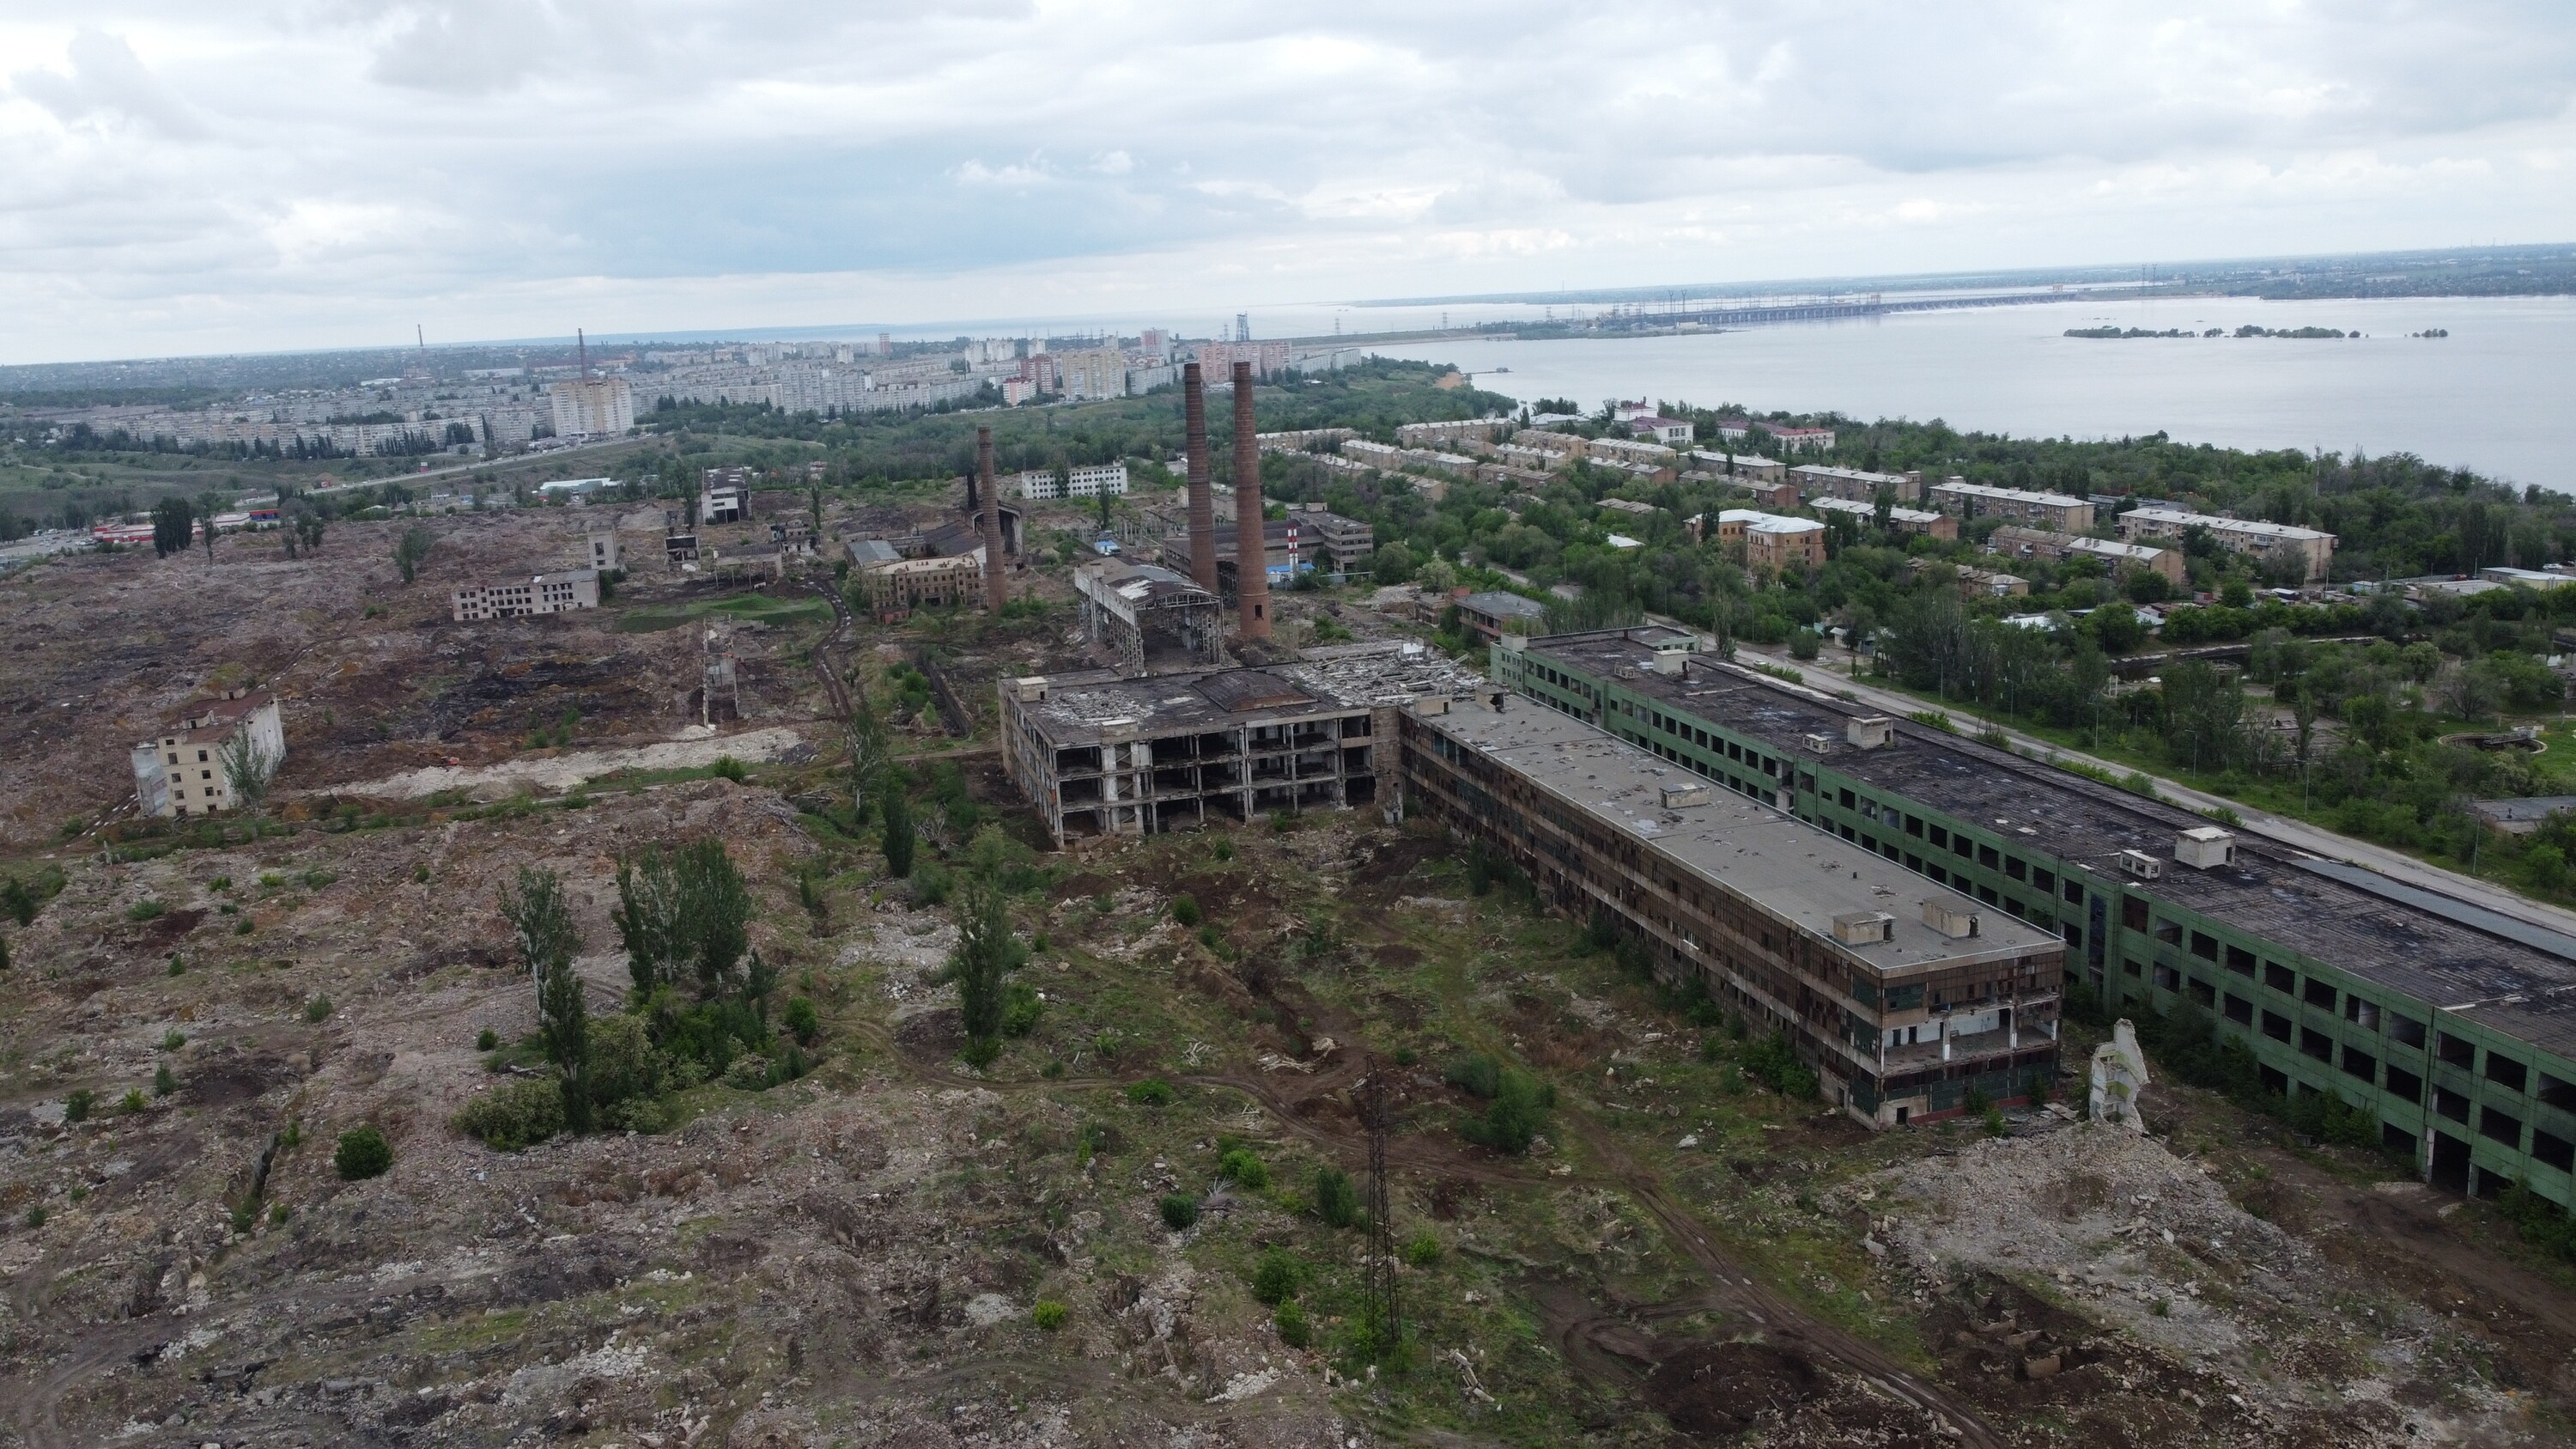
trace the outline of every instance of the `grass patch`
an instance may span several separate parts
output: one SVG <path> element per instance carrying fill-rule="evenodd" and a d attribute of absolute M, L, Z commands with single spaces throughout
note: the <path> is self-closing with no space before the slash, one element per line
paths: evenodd
<path fill-rule="evenodd" d="M 680 605 L 654 605 L 622 610 L 614 626 L 617 633 L 659 632 L 681 626 L 713 613 L 736 620 L 783 626 L 831 619 L 833 610 L 826 600 L 810 597 L 789 598 L 753 593 L 696 600 Z"/>

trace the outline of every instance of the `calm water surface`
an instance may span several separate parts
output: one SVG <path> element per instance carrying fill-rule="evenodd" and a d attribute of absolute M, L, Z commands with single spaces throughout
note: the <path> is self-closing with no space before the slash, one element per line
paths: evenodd
<path fill-rule="evenodd" d="M 2098 439 L 2163 431 L 2180 441 L 2257 449 L 2406 452 L 2515 483 L 2576 490 L 2576 298 L 2307 301 L 2201 298 L 2151 302 L 2072 302 L 1656 338 L 1397 344 L 1379 351 L 1450 362 L 1476 373 L 1479 385 L 1525 401 L 1568 396 L 1589 409 L 1614 396 L 1880 417 L 1939 418 L 1960 429 Z M 2320 326 L 2365 333 L 2361 340 L 2064 338 L 2068 327 L 2234 328 L 2247 322 L 2273 328 Z M 2426 329 L 2448 329 L 2447 339 L 2407 337 Z"/>

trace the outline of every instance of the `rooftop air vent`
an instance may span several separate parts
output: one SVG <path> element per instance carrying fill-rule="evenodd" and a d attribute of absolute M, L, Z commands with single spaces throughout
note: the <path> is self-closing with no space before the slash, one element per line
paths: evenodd
<path fill-rule="evenodd" d="M 1680 784 L 1661 786 L 1661 800 L 1663 808 L 1671 810 L 1710 804 L 1711 790 L 1704 784 Z"/>
<path fill-rule="evenodd" d="M 1029 676 L 1012 679 L 1007 684 L 1013 698 L 1020 703 L 1037 703 L 1046 701 L 1048 690 L 1048 681 L 1045 676 Z"/>
<path fill-rule="evenodd" d="M 1820 754 L 1828 753 L 1835 744 L 1835 739 L 1831 734 L 1819 731 L 1803 734 L 1801 742 L 1804 749 L 1809 753 Z"/>
<path fill-rule="evenodd" d="M 1894 916 L 1886 912 L 1858 911 L 1838 914 L 1832 917 L 1835 939 L 1846 944 L 1869 944 L 1886 942 L 1893 939 Z"/>
<path fill-rule="evenodd" d="M 2235 837 L 2231 832 L 2214 827 L 2201 827 L 2177 832 L 2174 856 L 2176 863 L 2203 870 L 2232 865 Z"/>
<path fill-rule="evenodd" d="M 1654 668 L 1657 673 L 1670 676 L 1679 676 L 1684 673 L 1685 665 L 1692 652 L 1687 647 L 1677 648 L 1657 648 L 1654 654 Z"/>
<path fill-rule="evenodd" d="M 1846 739 L 1851 745 L 1864 750 L 1888 747 L 1894 743 L 1895 734 L 1893 720 L 1880 714 L 1853 718 L 1847 722 Z"/>
<path fill-rule="evenodd" d="M 1974 938 L 1980 935 L 1980 918 L 1978 914 L 1959 905 L 1936 898 L 1927 898 L 1921 902 L 1922 922 L 1951 940 Z"/>
<path fill-rule="evenodd" d="M 2117 864 L 2123 873 L 2142 880 L 2156 880 L 2162 877 L 2162 861 L 2146 853 L 2134 850 L 2122 850 L 2117 857 Z"/>

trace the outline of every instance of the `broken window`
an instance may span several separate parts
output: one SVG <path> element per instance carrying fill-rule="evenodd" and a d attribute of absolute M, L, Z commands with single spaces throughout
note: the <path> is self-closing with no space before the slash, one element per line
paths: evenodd
<path fill-rule="evenodd" d="M 2084 901 L 2083 889 L 2080 883 L 2072 877 L 2064 882 L 2063 891 L 2064 897 L 2068 902 L 2080 904 Z"/>
<path fill-rule="evenodd" d="M 2469 1100 L 2461 1094 L 2437 1086 L 2432 1093 L 2432 1105 L 2435 1112 L 2444 1118 L 2463 1123 L 2469 1120 Z"/>
<path fill-rule="evenodd" d="M 2421 1103 L 2423 1094 L 2423 1084 L 2421 1078 L 2412 1072 L 2391 1064 L 2386 1068 L 2384 1090 L 2390 1094 L 2411 1103 Z"/>
<path fill-rule="evenodd" d="M 2438 1058 L 2444 1063 L 2464 1068 L 2474 1067 L 2475 1044 L 2464 1037 L 2445 1032 L 2439 1034 L 2437 1049 Z"/>
<path fill-rule="evenodd" d="M 2194 1002 L 2204 1007 L 2214 1006 L 2216 995 L 2214 985 L 2194 977 L 2188 979 L 2189 993 Z"/>
<path fill-rule="evenodd" d="M 2020 881 L 2026 879 L 2026 865 L 2019 857 L 2006 857 L 2004 864 L 2004 871 L 2009 880 Z"/>
<path fill-rule="evenodd" d="M 2190 953 L 2204 960 L 2216 961 L 2217 957 L 2217 943 L 2215 938 L 2203 932 L 2195 930 L 2190 933 Z"/>
<path fill-rule="evenodd" d="M 2576 1112 L 2576 1083 L 2571 1083 L 2543 1070 L 2539 1075 L 2540 1083 L 2537 1095 L 2542 1104 Z"/>
<path fill-rule="evenodd" d="M 2341 1067 L 2344 1072 L 2365 1082 L 2375 1081 L 2377 1065 L 2376 1058 L 2347 1044 L 2342 1048 Z"/>
<path fill-rule="evenodd" d="M 2529 1079 L 2526 1064 L 2490 1051 L 2487 1057 L 2485 1071 L 2487 1079 L 2515 1093 L 2523 1092 Z"/>
<path fill-rule="evenodd" d="M 2153 933 L 2155 939 L 2166 944 L 2178 944 L 2182 936 L 2182 927 L 2176 922 L 2159 919 L 2155 922 Z"/>
<path fill-rule="evenodd" d="M 2148 907 L 2143 897 L 2122 897 L 2122 923 L 2124 930 L 2145 931 L 2149 924 Z"/>
<path fill-rule="evenodd" d="M 2331 984 L 2312 977 L 2304 981 L 2303 998 L 2307 1004 L 2331 1010 L 2336 1002 L 2336 990 Z"/>
<path fill-rule="evenodd" d="M 2377 1004 L 2347 993 L 2344 1000 L 2344 1014 L 2347 1019 L 2367 1030 L 2375 1030 L 2379 1027 L 2380 1009 Z"/>
<path fill-rule="evenodd" d="M 2532 1133 L 2531 1154 L 2534 1159 L 2563 1172 L 2576 1171 L 2576 1144 L 2536 1127 Z"/>
<path fill-rule="evenodd" d="M 1998 853 L 1993 847 L 1979 845 L 1976 854 L 1979 864 L 1988 869 L 1995 869 L 1998 864 Z"/>
<path fill-rule="evenodd" d="M 2290 969 L 2278 963 L 2266 961 L 2264 965 L 2264 983 L 2269 989 L 2287 995 L 2295 991 L 2296 977 Z"/>
<path fill-rule="evenodd" d="M 2252 953 L 2234 945 L 2228 945 L 2225 951 L 2225 964 L 2230 971 L 2243 976 L 2251 977 L 2255 972 L 2256 959 Z"/>
<path fill-rule="evenodd" d="M 1855 808 L 1856 801 L 1854 792 L 1849 789 L 1840 789 L 1837 796 L 1840 806 L 1847 810 Z"/>
<path fill-rule="evenodd" d="M 2033 871 L 2032 882 L 2036 889 L 2043 893 L 2054 893 L 2057 884 L 2055 873 L 2044 868 Z"/>
<path fill-rule="evenodd" d="M 1976 850 L 1974 843 L 1967 837 L 1955 834 L 1952 841 L 1953 853 L 1963 858 L 1972 858 Z"/>
<path fill-rule="evenodd" d="M 1911 836 L 1920 837 L 1924 835 L 1924 826 L 1921 818 L 1909 814 L 1904 817 L 1904 822 L 1906 833 Z"/>
<path fill-rule="evenodd" d="M 2391 1040 L 2404 1045 L 2420 1048 L 2424 1046 L 2426 1038 L 2426 1030 L 2423 1022 L 2392 1012 L 2388 1014 L 2386 1034 Z"/>
<path fill-rule="evenodd" d="M 2333 1059 L 2334 1040 L 2326 1034 L 2309 1028 L 2301 1028 L 2299 1048 L 2303 1054 L 2321 1062 L 2331 1063 Z"/>
<path fill-rule="evenodd" d="M 2133 978 L 2139 978 L 2143 976 L 2143 968 L 2140 962 L 2133 959 L 2126 959 L 2124 963 L 2125 974 Z"/>
<path fill-rule="evenodd" d="M 2522 1124 L 2519 1118 L 2491 1106 L 2482 1109 L 2479 1125 L 2479 1134 L 2519 1150 Z"/>
<path fill-rule="evenodd" d="M 2224 997 L 2223 1012 L 2227 1020 L 2240 1024 L 2251 1024 L 2253 1009 L 2251 1003 L 2245 999 L 2230 993 Z"/>
<path fill-rule="evenodd" d="M 2266 1009 L 2261 1015 L 2261 1030 L 2265 1036 L 2285 1043 L 2291 1040 L 2291 1023 L 2287 1018 Z"/>
<path fill-rule="evenodd" d="M 1950 837 L 1948 831 L 1943 827 L 1936 824 L 1929 828 L 1929 842 L 1935 847 L 1946 848 L 1949 844 Z"/>

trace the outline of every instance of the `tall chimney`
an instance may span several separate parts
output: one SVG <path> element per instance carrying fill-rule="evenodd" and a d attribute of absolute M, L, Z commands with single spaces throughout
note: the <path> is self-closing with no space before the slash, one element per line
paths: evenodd
<path fill-rule="evenodd" d="M 1240 637 L 1246 640 L 1266 640 L 1271 637 L 1259 452 L 1255 432 L 1252 371 L 1249 361 L 1238 361 L 1233 364 L 1235 456 L 1234 466 L 1238 539 L 1238 598 L 1241 612 Z"/>
<path fill-rule="evenodd" d="M 980 498 L 981 529 L 986 553 L 984 577 L 988 608 L 998 611 L 1007 601 L 1002 540 L 1000 527 L 991 428 L 986 426 L 977 429 L 977 476 L 981 479 Z"/>
<path fill-rule="evenodd" d="M 1186 363 L 1183 373 L 1187 470 L 1187 513 L 1191 553 L 1190 568 L 1192 579 L 1212 596 L 1219 593 L 1213 511 L 1211 462 L 1205 412 L 1203 368 L 1199 362 Z"/>

